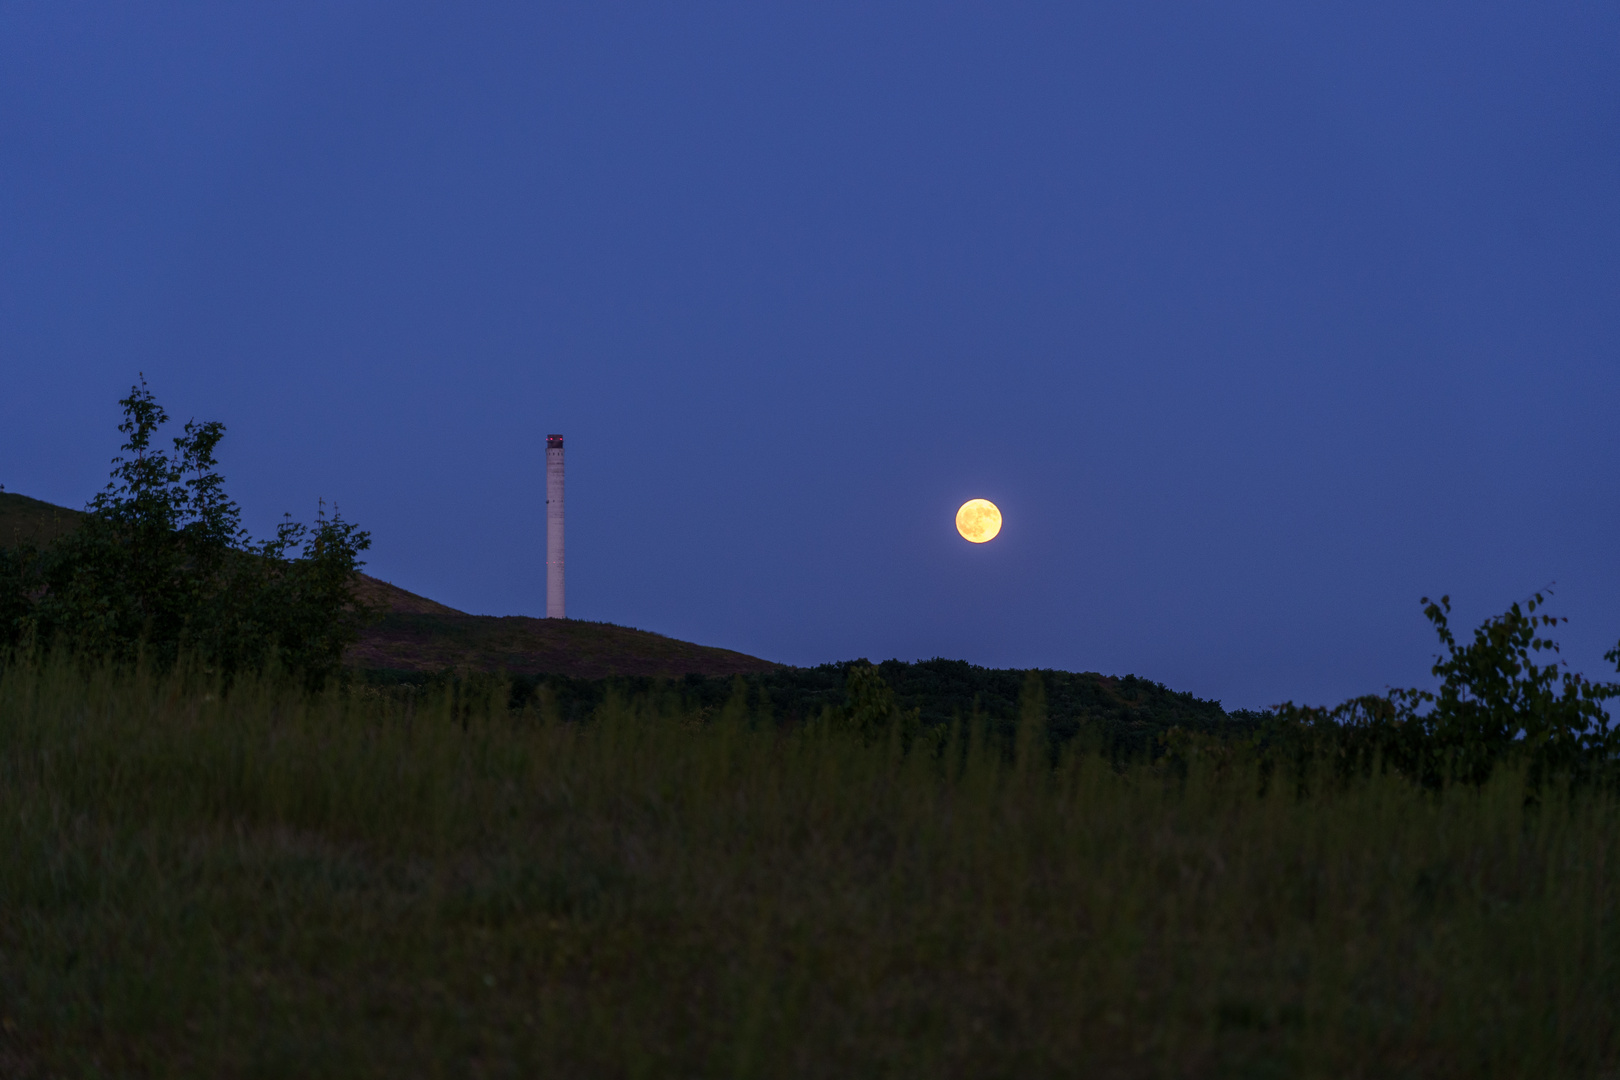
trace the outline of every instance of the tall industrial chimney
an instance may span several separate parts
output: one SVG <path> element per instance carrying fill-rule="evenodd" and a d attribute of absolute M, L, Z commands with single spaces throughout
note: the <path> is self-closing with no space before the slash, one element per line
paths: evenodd
<path fill-rule="evenodd" d="M 546 614 L 548 618 L 565 618 L 564 553 L 564 461 L 563 438 L 560 434 L 550 434 L 547 439 L 546 463 L 547 467 L 547 605 Z"/>

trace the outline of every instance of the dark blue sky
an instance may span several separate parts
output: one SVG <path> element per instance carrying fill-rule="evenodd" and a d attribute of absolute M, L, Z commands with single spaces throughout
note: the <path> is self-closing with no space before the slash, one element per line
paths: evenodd
<path fill-rule="evenodd" d="M 0 3 L 0 483 L 76 507 L 100 487 L 116 445 L 116 402 L 141 370 L 172 414 L 225 421 L 224 471 L 255 532 L 330 499 L 375 534 L 371 571 L 471 612 L 543 614 L 544 434 L 568 436 L 570 612 L 801 664 L 866 655 L 1136 673 L 1237 706 L 1339 697 L 1424 680 L 1433 644 L 1417 598 L 1450 591 L 1466 625 L 1556 580 L 1568 657 L 1593 676 L 1620 632 L 1620 14 L 1614 3 L 646 4 Z M 980 495 L 1005 511 L 1002 537 L 979 549 L 954 535 L 954 508 Z"/>

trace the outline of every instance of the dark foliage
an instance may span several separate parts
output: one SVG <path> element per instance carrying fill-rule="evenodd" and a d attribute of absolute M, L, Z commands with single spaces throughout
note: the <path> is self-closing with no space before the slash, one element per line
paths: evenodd
<path fill-rule="evenodd" d="M 1155 756 L 1163 751 L 1161 736 L 1174 729 L 1227 739 L 1247 737 L 1258 731 L 1266 715 L 1244 711 L 1228 713 L 1217 702 L 1174 691 L 1147 679 L 1048 670 L 990 669 L 955 660 L 936 659 L 913 663 L 891 660 L 876 664 L 858 660 L 806 668 L 783 668 L 731 678 L 691 675 L 675 680 L 640 677 L 591 680 L 552 675 L 513 677 L 510 682 L 511 705 L 515 708 L 540 698 L 561 719 L 584 722 L 613 691 L 625 696 L 667 695 L 681 707 L 718 717 L 742 687 L 753 717 L 770 716 L 773 722 L 794 725 L 821 721 L 855 729 L 871 740 L 886 739 L 890 723 L 899 723 L 901 739 L 945 737 L 954 721 L 969 725 L 1013 756 L 1022 720 L 1027 729 L 1033 689 L 1041 695 L 1038 724 L 1052 753 L 1078 739 L 1117 760 Z M 361 675 L 377 688 L 438 688 L 450 683 L 471 687 L 490 678 L 368 670 Z"/>
<path fill-rule="evenodd" d="M 239 507 L 226 495 L 214 453 L 226 429 L 218 421 L 188 422 L 168 453 L 156 444 L 157 432 L 169 419 L 142 380 L 122 402 L 124 442 L 107 487 L 92 500 L 77 527 L 43 548 L 29 542 L 0 552 L 0 646 L 68 649 L 86 656 L 126 663 L 138 659 L 165 669 L 184 656 L 227 678 L 242 670 L 275 664 L 316 684 L 335 671 L 367 614 L 352 595 L 359 553 L 369 546 L 369 534 L 323 507 L 313 527 L 286 520 L 271 540 L 255 543 L 241 527 Z"/>
<path fill-rule="evenodd" d="M 1532 795 L 1550 781 L 1580 783 L 1615 777 L 1620 733 L 1608 715 L 1604 702 L 1620 696 L 1620 682 L 1589 682 L 1584 676 L 1560 669 L 1557 643 L 1545 634 L 1564 619 L 1541 613 L 1546 597 L 1540 593 L 1485 621 L 1467 643 L 1459 643 L 1449 625 L 1450 597 L 1422 601 L 1445 651 L 1431 670 L 1441 681 L 1438 690 L 1396 689 L 1385 695 L 1364 695 L 1329 709 L 1283 704 L 1264 740 L 1275 757 L 1290 761 L 1297 777 L 1306 777 L 1315 763 L 1326 761 L 1340 778 L 1382 767 L 1393 770 L 1431 789 L 1455 782 L 1480 786 L 1506 761 L 1523 761 Z M 1605 656 L 1620 667 L 1619 644 Z"/>

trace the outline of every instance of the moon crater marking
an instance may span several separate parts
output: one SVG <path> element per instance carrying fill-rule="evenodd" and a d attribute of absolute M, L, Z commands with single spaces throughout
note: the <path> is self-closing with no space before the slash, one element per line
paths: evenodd
<path fill-rule="evenodd" d="M 987 542 L 997 536 L 1002 526 L 1002 514 L 994 504 L 984 499 L 971 499 L 958 509 L 955 520 L 957 530 L 968 541 L 978 544 Z"/>

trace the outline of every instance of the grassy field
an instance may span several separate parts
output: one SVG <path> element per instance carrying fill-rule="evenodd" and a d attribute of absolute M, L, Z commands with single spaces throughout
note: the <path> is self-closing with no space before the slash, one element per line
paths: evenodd
<path fill-rule="evenodd" d="M 957 740 L 942 753 L 903 754 L 822 728 L 756 723 L 746 696 L 703 718 L 666 691 L 606 701 L 586 724 L 558 722 L 543 698 L 514 716 L 500 695 L 354 693 L 311 702 L 262 685 L 223 696 L 162 681 L 13 665 L 0 679 L 0 1076 L 1205 1077 L 1604 1076 L 1620 1054 L 1620 811 L 1607 796 L 1564 799 L 1527 813 L 1516 778 L 1436 799 L 1384 778 L 1299 800 L 1285 784 L 1265 795 L 1241 759 L 1193 765 L 1183 782 L 1160 765 L 1118 769 L 1078 751 L 1054 769 Z"/>

